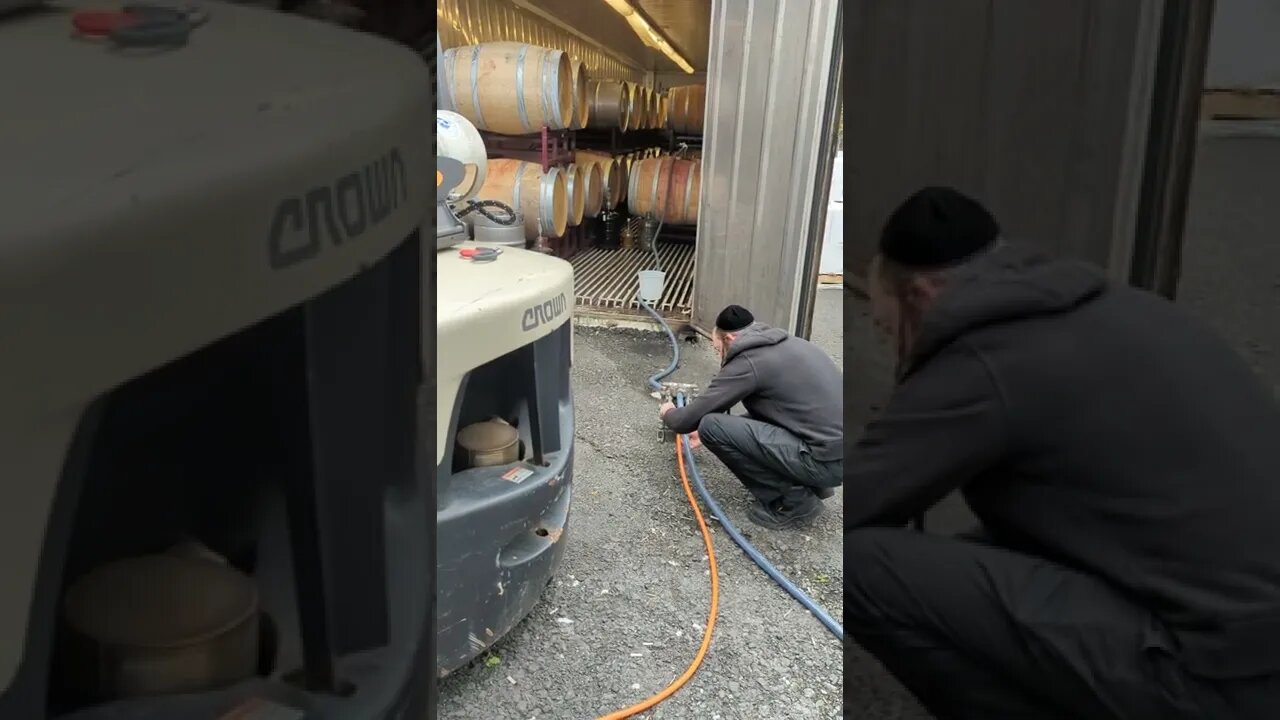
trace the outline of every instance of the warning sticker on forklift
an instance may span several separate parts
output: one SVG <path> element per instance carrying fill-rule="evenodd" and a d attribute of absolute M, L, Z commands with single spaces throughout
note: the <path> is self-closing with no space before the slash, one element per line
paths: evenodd
<path fill-rule="evenodd" d="M 259 698 L 254 698 L 240 705 L 218 718 L 218 720 L 304 720 L 306 714 L 299 709 L 275 703 Z"/>
<path fill-rule="evenodd" d="M 502 474 L 502 479 L 518 484 L 527 479 L 534 474 L 533 470 L 526 467 L 515 467 Z"/>

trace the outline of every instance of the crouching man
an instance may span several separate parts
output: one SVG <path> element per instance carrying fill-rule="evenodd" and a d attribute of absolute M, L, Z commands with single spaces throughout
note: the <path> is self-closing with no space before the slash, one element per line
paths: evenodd
<path fill-rule="evenodd" d="M 831 497 L 843 478 L 843 377 L 833 359 L 813 343 L 755 321 L 749 310 L 732 304 L 719 314 L 712 336 L 714 348 L 721 359 L 721 369 L 704 392 L 681 409 L 665 402 L 659 411 L 665 425 L 677 433 L 693 434 L 692 443 L 705 445 L 739 479 L 756 500 L 749 519 L 765 528 L 781 529 L 807 525 L 821 510 L 822 500 Z M 749 414 L 737 417 L 728 412 L 740 402 Z"/>
<path fill-rule="evenodd" d="M 1085 264 L 1055 260 L 1000 237 L 997 221 L 978 203 L 947 188 L 930 188 L 912 197 L 888 220 L 869 280 L 874 319 L 898 347 L 899 372 L 894 397 L 849 453 L 845 515 L 845 624 L 854 640 L 880 659 L 940 720 L 1013 718 L 1115 720 L 1266 720 L 1280 717 L 1280 404 L 1226 343 L 1167 300 L 1110 281 Z M 903 526 L 957 489 L 983 525 L 981 532 L 959 538 L 924 534 Z"/>

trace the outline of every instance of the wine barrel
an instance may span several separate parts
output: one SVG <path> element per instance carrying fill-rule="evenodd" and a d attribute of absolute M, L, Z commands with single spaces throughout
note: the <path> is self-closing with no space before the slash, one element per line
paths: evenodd
<path fill-rule="evenodd" d="M 628 111 L 628 120 L 627 127 L 623 130 L 628 131 L 638 129 L 643 118 L 643 107 L 638 104 L 639 89 L 639 85 L 628 82 L 624 82 L 625 95 Z"/>
<path fill-rule="evenodd" d="M 551 168 L 545 175 L 537 164 L 511 159 L 490 159 L 485 182 L 476 198 L 483 200 L 499 200 L 513 207 L 523 215 L 526 239 L 534 239 L 541 235 L 547 237 L 562 237 L 567 227 L 570 203 L 563 172 L 558 168 Z"/>
<path fill-rule="evenodd" d="M 676 133 L 699 135 L 703 133 L 704 126 L 706 85 L 692 85 L 672 88 L 669 93 L 669 103 L 668 114 L 671 127 Z"/>
<path fill-rule="evenodd" d="M 639 102 L 643 108 L 641 129 L 648 129 L 652 127 L 653 115 L 653 93 L 652 89 L 646 86 L 641 86 L 639 96 Z"/>
<path fill-rule="evenodd" d="M 633 154 L 628 153 L 616 157 L 615 160 L 620 164 L 623 177 L 628 180 L 623 185 L 621 201 L 625 201 L 628 195 L 630 184 L 630 175 L 635 158 Z"/>
<path fill-rule="evenodd" d="M 625 132 L 631 130 L 634 122 L 634 104 L 632 98 L 632 84 L 626 81 L 621 81 L 622 89 L 622 101 L 626 109 L 625 113 L 626 117 L 624 126 L 621 129 Z"/>
<path fill-rule="evenodd" d="M 584 212 L 586 217 L 596 218 L 603 209 L 604 201 L 604 193 L 602 167 L 597 163 L 589 161 L 578 165 L 578 172 L 584 176 L 585 180 L 584 190 L 585 198 Z"/>
<path fill-rule="evenodd" d="M 604 202 L 606 209 L 613 210 L 621 203 L 624 196 L 627 182 L 627 176 L 623 171 L 622 167 L 614 158 L 608 158 L 606 162 L 599 163 L 604 177 L 605 200 Z"/>
<path fill-rule="evenodd" d="M 544 126 L 554 129 L 566 129 L 573 121 L 574 83 L 570 59 L 563 51 L 520 43 L 496 42 L 452 48 L 444 52 L 440 69 L 444 108 L 461 114 L 482 130 L 505 134 L 529 134 Z"/>
<path fill-rule="evenodd" d="M 667 95 L 658 95 L 658 118 L 655 127 L 659 129 L 664 129 L 668 127 L 669 120 L 668 115 L 669 101 Z"/>
<path fill-rule="evenodd" d="M 648 110 L 647 99 L 645 93 L 645 86 L 637 84 L 634 86 L 633 105 L 632 111 L 635 121 L 633 124 L 633 129 L 643 129 L 647 126 L 648 118 Z"/>
<path fill-rule="evenodd" d="M 585 64 L 580 61 L 571 61 L 571 73 L 573 92 L 573 129 L 582 129 L 587 127 L 591 110 L 588 98 L 588 79 Z"/>
<path fill-rule="evenodd" d="M 656 129 L 662 126 L 660 115 L 660 94 L 655 90 L 649 88 L 648 95 L 649 120 L 648 127 L 652 129 Z"/>
<path fill-rule="evenodd" d="M 588 84 L 589 126 L 599 128 L 614 128 L 625 130 L 629 123 L 630 115 L 625 84 L 617 81 L 602 81 L 590 80 Z"/>
<path fill-rule="evenodd" d="M 628 194 L 628 208 L 633 215 L 659 218 L 664 224 L 677 225 L 697 225 L 701 174 L 700 162 L 666 157 L 638 160 L 631 169 Z"/>
<path fill-rule="evenodd" d="M 593 163 L 599 167 L 602 175 L 603 204 L 606 209 L 613 210 L 622 200 L 625 191 L 626 177 L 621 164 L 609 154 L 585 151 L 576 151 L 575 160 L 578 164 Z"/>
<path fill-rule="evenodd" d="M 570 164 L 564 172 L 566 189 L 569 199 L 568 225 L 576 226 L 581 224 L 585 213 L 586 187 L 586 173 L 581 171 L 577 164 Z"/>

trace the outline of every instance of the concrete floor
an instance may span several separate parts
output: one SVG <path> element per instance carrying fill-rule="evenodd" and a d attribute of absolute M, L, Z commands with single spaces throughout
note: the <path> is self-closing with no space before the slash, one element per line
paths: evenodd
<path fill-rule="evenodd" d="M 644 380 L 669 362 L 667 337 L 646 331 L 577 329 L 574 378 L 577 435 L 575 495 L 563 569 L 531 616 L 477 663 L 441 681 L 441 720 L 589 719 L 625 707 L 660 690 L 683 673 L 697 650 L 708 611 L 709 581 L 703 544 L 675 470 L 674 445 L 658 443 L 657 402 L 648 395 Z M 644 717 L 671 720 L 757 720 L 764 717 L 821 720 L 840 717 L 843 667 L 841 645 L 823 626 L 762 573 L 713 523 L 720 582 L 720 608 L 711 649 L 702 667 L 685 688 Z M 710 491 L 751 542 L 838 620 L 842 620 L 841 493 L 837 493 L 816 525 L 803 531 L 767 532 L 747 522 L 748 497 L 738 482 L 706 451 L 698 451 L 698 463 Z M 813 339 L 838 358 L 841 354 L 843 324 L 840 290 L 823 290 L 818 296 Z M 705 384 L 718 367 L 708 341 L 682 345 L 682 368 L 671 380 Z"/>

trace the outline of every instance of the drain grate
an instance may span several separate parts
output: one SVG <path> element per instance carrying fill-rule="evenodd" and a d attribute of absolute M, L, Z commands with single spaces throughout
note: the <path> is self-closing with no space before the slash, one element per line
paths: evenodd
<path fill-rule="evenodd" d="M 652 252 L 635 249 L 617 249 L 593 247 L 580 252 L 571 259 L 575 275 L 575 300 L 580 309 L 592 309 L 629 314 L 644 314 L 637 301 L 638 284 L 636 272 L 653 268 Z M 668 319 L 687 320 L 691 317 L 694 271 L 694 245 L 659 242 L 657 246 L 663 269 L 666 273 L 664 291 L 656 309 Z"/>

